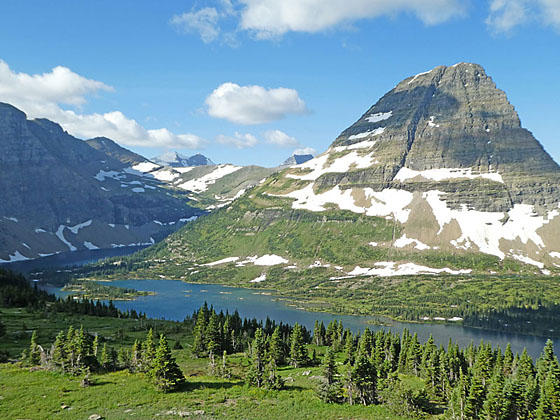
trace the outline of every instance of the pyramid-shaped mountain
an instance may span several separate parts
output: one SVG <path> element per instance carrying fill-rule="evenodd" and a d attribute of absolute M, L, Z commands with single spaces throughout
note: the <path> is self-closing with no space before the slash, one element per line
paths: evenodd
<path fill-rule="evenodd" d="M 353 124 L 341 133 L 324 153 L 300 165 L 290 167 L 272 175 L 225 208 L 199 220 L 172 235 L 152 253 L 169 259 L 203 279 L 226 276 L 240 283 L 255 281 L 297 281 L 303 270 L 326 269 L 331 279 L 418 274 L 466 275 L 497 272 L 550 274 L 560 269 L 560 169 L 529 131 L 523 128 L 514 108 L 480 65 L 460 63 L 450 67 L 442 66 L 406 79 L 386 94 Z M 166 275 L 174 275 L 161 266 Z M 314 278 L 306 271 L 305 278 Z"/>

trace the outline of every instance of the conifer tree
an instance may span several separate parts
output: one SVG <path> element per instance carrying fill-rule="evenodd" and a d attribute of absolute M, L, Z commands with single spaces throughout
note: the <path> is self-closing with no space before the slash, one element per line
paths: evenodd
<path fill-rule="evenodd" d="M 155 357 L 156 349 L 153 336 L 153 331 L 151 327 L 146 336 L 146 339 L 143 345 L 142 364 L 142 370 L 148 371 L 152 368 L 152 364 Z"/>
<path fill-rule="evenodd" d="M 306 346 L 304 341 L 303 332 L 301 326 L 297 323 L 295 323 L 292 332 L 290 343 L 290 361 L 292 366 L 297 367 L 295 368 L 305 366 L 308 362 L 308 355 Z"/>
<path fill-rule="evenodd" d="M 281 331 L 278 325 L 274 330 L 274 331 L 270 338 L 269 351 L 270 358 L 275 362 L 276 366 L 281 366 L 285 364 L 285 358 L 284 343 L 281 336 Z"/>
<path fill-rule="evenodd" d="M 206 328 L 205 336 L 206 340 L 206 349 L 209 354 L 217 355 L 221 353 L 221 338 L 220 329 L 221 331 L 218 315 L 212 310 L 208 324 Z"/>
<path fill-rule="evenodd" d="M 60 331 L 57 335 L 54 342 L 51 356 L 55 366 L 60 366 L 64 371 L 66 362 L 65 341 L 65 335 L 63 331 Z"/>
<path fill-rule="evenodd" d="M 207 354 L 206 339 L 205 335 L 206 331 L 206 312 L 203 307 L 199 311 L 196 318 L 196 322 L 194 330 L 194 339 L 193 348 L 192 352 L 195 357 L 203 357 Z"/>
<path fill-rule="evenodd" d="M 185 380 L 184 376 L 172 355 L 166 337 L 162 334 L 160 337 L 159 344 L 156 351 L 154 360 L 150 371 L 150 375 L 158 389 L 165 392 L 172 391 L 178 388 Z"/>
<path fill-rule="evenodd" d="M 376 372 L 375 368 L 369 359 L 364 353 L 360 352 L 359 353 L 354 365 L 351 369 L 351 373 L 356 393 L 356 398 L 362 405 L 369 405 L 374 403 L 377 397 L 376 387 L 377 385 Z"/>
<path fill-rule="evenodd" d="M 320 385 L 318 389 L 319 398 L 326 402 L 339 402 L 341 395 L 341 387 L 340 382 L 337 377 L 338 374 L 335 359 L 335 354 L 332 347 L 327 347 L 325 355 L 322 364 L 322 369 L 325 380 Z"/>
<path fill-rule="evenodd" d="M 539 420 L 556 420 L 560 418 L 560 370 L 557 365 L 555 367 L 552 363 L 545 377 L 544 382 L 541 387 L 536 414 L 536 418 Z"/>
<path fill-rule="evenodd" d="M 505 379 L 504 375 L 501 369 L 497 369 L 489 382 L 488 391 L 483 406 L 483 418 L 489 420 L 500 420 L 506 418 L 507 408 L 507 403 L 505 393 L 504 391 Z"/>
<path fill-rule="evenodd" d="M 347 364 L 351 365 L 354 363 L 355 351 L 355 347 L 353 334 L 349 331 L 346 335 L 345 343 L 344 347 L 345 357 L 344 363 Z"/>
<path fill-rule="evenodd" d="M 41 360 L 41 351 L 39 346 L 37 343 L 37 332 L 38 331 L 34 330 L 31 337 L 31 341 L 29 351 L 29 364 L 32 366 L 36 366 L 40 364 Z"/>
<path fill-rule="evenodd" d="M 254 339 L 251 346 L 251 364 L 249 369 L 248 378 L 249 383 L 260 388 L 264 385 L 265 361 L 265 356 L 266 348 L 265 339 L 263 331 L 260 328 L 256 330 Z"/>

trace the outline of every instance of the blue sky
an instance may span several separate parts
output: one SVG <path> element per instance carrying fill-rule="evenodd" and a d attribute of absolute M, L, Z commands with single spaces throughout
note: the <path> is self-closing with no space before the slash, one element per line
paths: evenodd
<path fill-rule="evenodd" d="M 439 65 L 451 65 L 461 61 L 481 63 L 519 112 L 523 126 L 531 130 L 556 161 L 560 161 L 558 122 L 560 115 L 560 0 L 401 0 L 300 0 L 132 1 L 44 1 L 0 2 L 0 101 L 12 103 L 31 115 L 51 118 L 82 139 L 102 134 L 141 154 L 150 157 L 170 149 L 190 154 L 201 152 L 217 162 L 275 166 L 297 149 L 312 148 L 321 153 L 346 128 L 400 80 Z"/>

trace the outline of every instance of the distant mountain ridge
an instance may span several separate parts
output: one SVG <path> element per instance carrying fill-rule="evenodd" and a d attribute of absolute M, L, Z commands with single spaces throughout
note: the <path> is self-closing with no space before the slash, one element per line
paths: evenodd
<path fill-rule="evenodd" d="M 8 104 L 0 103 L 0 146 L 4 152 L 0 155 L 0 221 L 0 262 L 34 258 L 68 250 L 106 248 L 153 243 L 168 234 L 186 221 L 204 212 L 187 204 L 185 200 L 174 197 L 162 182 L 131 169 L 130 164 L 145 159 L 125 149 L 108 139 L 95 139 L 85 142 L 68 134 L 58 124 L 44 119 L 28 120 L 23 112 Z"/>
<path fill-rule="evenodd" d="M 159 156 L 152 158 L 151 161 L 157 163 L 161 165 L 175 167 L 189 167 L 193 166 L 214 165 L 214 162 L 205 156 L 201 154 L 196 154 L 188 157 L 174 151 L 168 151 Z"/>
<path fill-rule="evenodd" d="M 283 162 L 282 166 L 291 165 L 295 165 L 304 163 L 312 159 L 313 159 L 313 155 L 309 154 L 294 154 L 291 156 Z"/>

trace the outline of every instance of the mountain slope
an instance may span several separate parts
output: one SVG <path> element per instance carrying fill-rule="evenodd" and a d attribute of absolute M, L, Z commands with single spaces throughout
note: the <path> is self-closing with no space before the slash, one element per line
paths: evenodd
<path fill-rule="evenodd" d="M 105 154 L 103 149 L 97 150 L 87 143 L 68 135 L 58 124 L 43 119 L 27 120 L 26 115 L 11 105 L 0 103 L 0 142 L 3 152 L 0 156 L 0 216 L 0 260 L 7 261 L 26 259 L 69 250 L 103 248 L 143 243 L 152 243 L 174 230 L 185 220 L 202 212 L 187 205 L 185 199 L 175 198 L 158 180 L 146 177 L 119 160 L 124 156 L 118 145 L 110 144 L 112 150 L 119 149 L 119 156 Z"/>
<path fill-rule="evenodd" d="M 122 147 L 112 140 L 105 137 L 97 137 L 92 139 L 86 140 L 86 143 L 91 147 L 121 162 L 130 166 L 141 163 L 151 162 L 142 156 L 127 149 Z"/>
<path fill-rule="evenodd" d="M 187 279 L 234 279 L 243 284 L 280 279 L 293 282 L 295 276 L 312 279 L 314 270 L 320 270 L 322 279 L 344 279 L 422 274 L 470 275 L 499 272 L 548 274 L 560 267 L 560 169 L 528 131 L 522 127 L 513 107 L 480 65 L 461 63 L 451 67 L 442 66 L 405 80 L 385 95 L 355 123 L 340 134 L 326 152 L 309 161 L 273 174 L 231 205 L 199 220 L 171 236 L 163 243 L 143 254 L 143 258 L 167 259 L 166 265 L 153 264 L 154 269 Z"/>

